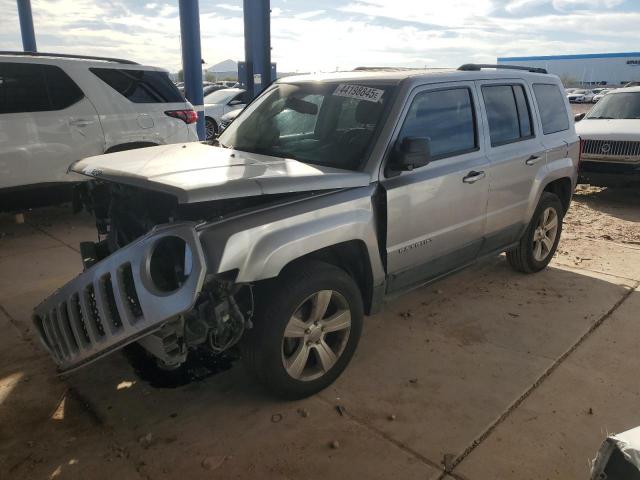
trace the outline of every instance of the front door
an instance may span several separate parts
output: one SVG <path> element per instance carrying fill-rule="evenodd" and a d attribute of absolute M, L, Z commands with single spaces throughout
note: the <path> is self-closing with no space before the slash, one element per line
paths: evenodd
<path fill-rule="evenodd" d="M 474 261 L 482 245 L 489 185 L 486 172 L 488 164 L 481 140 L 482 130 L 477 117 L 478 102 L 472 81 L 419 87 L 411 95 L 393 139 L 401 142 L 404 137 L 425 137 L 429 139 L 432 161 L 427 165 L 380 181 L 386 191 L 387 215 L 387 253 L 388 292 L 397 291 L 428 281 Z"/>

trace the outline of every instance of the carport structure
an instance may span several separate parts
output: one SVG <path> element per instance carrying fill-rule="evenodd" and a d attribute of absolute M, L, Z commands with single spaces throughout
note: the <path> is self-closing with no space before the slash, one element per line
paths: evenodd
<path fill-rule="evenodd" d="M 253 97 L 267 86 L 271 77 L 270 5 L 270 0 L 243 0 L 245 39 L 245 63 L 247 82 L 247 89 Z M 179 7 L 183 71 L 185 78 L 185 95 L 198 113 L 198 135 L 201 140 L 205 140 L 204 113 L 202 79 L 202 62 L 199 11 L 199 0 L 179 0 Z M 24 52 L 37 52 L 36 38 L 31 5 L 31 0 L 17 0 L 19 19 Z"/>

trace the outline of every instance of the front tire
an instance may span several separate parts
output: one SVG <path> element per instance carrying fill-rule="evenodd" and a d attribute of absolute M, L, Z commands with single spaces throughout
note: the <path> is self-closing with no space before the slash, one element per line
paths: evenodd
<path fill-rule="evenodd" d="M 357 346 L 361 334 L 363 318 L 363 307 L 361 293 L 351 276 L 337 267 L 321 262 L 314 261 L 304 263 L 285 271 L 276 279 L 257 287 L 254 327 L 246 333 L 243 343 L 243 359 L 249 371 L 272 393 L 285 399 L 299 399 L 315 394 L 333 383 L 347 366 Z"/>
<path fill-rule="evenodd" d="M 510 265 L 517 271 L 525 273 L 534 273 L 546 268 L 555 253 L 561 235 L 564 210 L 561 201 L 555 194 L 544 191 L 527 229 L 516 248 L 507 252 L 507 259 Z"/>

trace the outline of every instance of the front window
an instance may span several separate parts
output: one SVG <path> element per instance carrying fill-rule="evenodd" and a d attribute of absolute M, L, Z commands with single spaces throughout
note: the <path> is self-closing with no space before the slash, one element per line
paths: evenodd
<path fill-rule="evenodd" d="M 251 105 L 221 135 L 218 140 L 221 145 L 243 151 L 293 159 L 313 164 L 357 171 L 362 167 L 374 142 L 377 130 L 382 124 L 392 99 L 393 87 L 365 82 L 311 82 L 296 84 L 277 84 Z"/>
<path fill-rule="evenodd" d="M 640 119 L 640 92 L 630 92 L 628 93 L 617 93 L 604 96 L 585 117 L 587 119 Z"/>

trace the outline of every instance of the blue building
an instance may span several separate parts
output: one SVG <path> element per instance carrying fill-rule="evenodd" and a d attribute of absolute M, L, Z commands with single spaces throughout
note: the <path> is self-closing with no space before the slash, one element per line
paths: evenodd
<path fill-rule="evenodd" d="M 544 68 L 551 73 L 558 75 L 566 85 L 622 85 L 631 81 L 640 81 L 640 52 L 630 52 L 626 53 L 613 53 L 543 56 L 511 57 L 497 57 L 497 64 L 503 64 L 520 65 Z"/>

